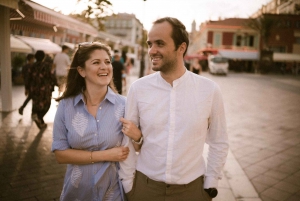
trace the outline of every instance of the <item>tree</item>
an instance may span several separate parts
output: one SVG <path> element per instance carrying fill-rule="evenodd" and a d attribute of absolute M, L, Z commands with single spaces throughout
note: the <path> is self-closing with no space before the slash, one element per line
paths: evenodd
<path fill-rule="evenodd" d="M 77 0 L 77 4 L 81 4 L 86 5 L 86 8 L 80 13 L 79 14 L 74 11 L 71 15 L 72 16 L 82 20 L 85 22 L 90 24 L 99 30 L 105 30 L 105 26 L 104 22 L 106 16 L 112 13 L 112 3 L 108 0 Z"/>
<path fill-rule="evenodd" d="M 261 40 L 261 42 L 259 45 L 260 58 L 259 59 L 259 67 L 262 73 L 268 73 L 270 70 L 272 66 L 272 59 L 273 61 L 272 55 L 273 55 L 271 51 L 269 51 L 269 45 L 268 41 L 271 34 L 272 29 L 277 25 L 277 20 L 276 20 L 270 15 L 266 14 L 262 14 L 262 15 L 256 18 L 250 18 L 248 22 L 247 21 L 246 26 L 258 32 Z"/>
<path fill-rule="evenodd" d="M 262 45 L 260 47 L 261 50 L 267 50 L 269 49 L 268 42 L 269 36 L 270 38 L 272 28 L 277 24 L 277 21 L 269 15 L 264 14 L 256 18 L 250 18 L 246 26 L 258 32 L 260 36 Z"/>

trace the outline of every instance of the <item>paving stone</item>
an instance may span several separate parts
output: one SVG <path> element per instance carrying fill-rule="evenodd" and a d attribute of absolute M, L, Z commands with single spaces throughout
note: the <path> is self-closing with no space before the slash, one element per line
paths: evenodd
<path fill-rule="evenodd" d="M 300 187 L 300 177 L 294 176 L 296 175 L 293 175 L 289 176 L 290 177 L 284 179 L 284 181 L 298 186 Z"/>
<path fill-rule="evenodd" d="M 268 189 L 261 193 L 261 194 L 271 198 L 277 201 L 281 201 L 285 200 L 291 196 L 291 194 L 284 191 L 279 190 L 274 188 L 270 188 Z"/>
<path fill-rule="evenodd" d="M 250 181 L 257 182 L 271 186 L 272 186 L 279 182 L 279 180 L 277 179 L 275 179 L 271 177 L 265 175 L 261 175 L 257 177 L 256 177 Z"/>
<path fill-rule="evenodd" d="M 273 170 L 269 170 L 271 171 L 267 171 L 264 175 L 271 177 L 275 179 L 282 180 L 288 177 L 289 175 L 289 174 Z"/>
<path fill-rule="evenodd" d="M 282 181 L 280 182 L 275 185 L 274 184 L 274 188 L 278 188 L 277 189 L 285 191 L 292 194 L 296 193 L 300 191 L 300 187 L 284 181 Z"/>
<path fill-rule="evenodd" d="M 252 182 L 256 190 L 259 194 L 269 188 L 271 186 L 268 185 L 257 182 L 256 182 L 252 180 Z"/>

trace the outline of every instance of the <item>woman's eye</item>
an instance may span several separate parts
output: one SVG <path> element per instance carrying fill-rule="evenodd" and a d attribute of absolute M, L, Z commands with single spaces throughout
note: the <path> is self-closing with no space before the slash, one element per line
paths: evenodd
<path fill-rule="evenodd" d="M 106 61 L 106 64 L 111 64 L 111 61 Z"/>

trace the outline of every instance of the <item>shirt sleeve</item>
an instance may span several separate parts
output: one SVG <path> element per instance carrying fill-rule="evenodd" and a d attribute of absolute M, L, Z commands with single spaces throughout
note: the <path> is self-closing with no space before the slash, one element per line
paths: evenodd
<path fill-rule="evenodd" d="M 130 150 L 129 153 L 128 158 L 124 161 L 120 162 L 120 165 L 119 176 L 122 182 L 124 189 L 125 193 L 128 193 L 132 188 L 136 169 L 136 165 L 137 155 L 131 141 L 129 137 L 125 136 L 124 137 L 122 142 L 122 146 L 128 146 Z M 138 118 L 137 101 L 135 97 L 134 96 L 134 91 L 133 87 L 131 87 L 128 93 L 127 98 L 125 110 L 125 117 L 126 119 L 131 121 L 137 125 L 139 125 L 138 122 Z"/>
<path fill-rule="evenodd" d="M 67 137 L 67 130 L 65 124 L 65 115 L 64 117 L 65 109 L 65 101 L 63 100 L 61 100 L 57 109 L 57 110 L 54 121 L 53 130 L 53 135 L 52 152 L 56 150 L 65 150 L 70 148 Z"/>
<path fill-rule="evenodd" d="M 220 89 L 218 85 L 215 85 L 214 92 L 212 96 L 212 100 L 211 113 L 209 119 L 209 126 L 207 135 L 206 142 L 209 146 L 208 150 L 207 169 L 205 176 L 204 188 L 218 187 L 218 180 L 222 178 L 222 170 L 225 163 L 228 152 L 229 147 L 227 131 L 226 127 L 226 123 L 224 107 L 223 101 Z"/>

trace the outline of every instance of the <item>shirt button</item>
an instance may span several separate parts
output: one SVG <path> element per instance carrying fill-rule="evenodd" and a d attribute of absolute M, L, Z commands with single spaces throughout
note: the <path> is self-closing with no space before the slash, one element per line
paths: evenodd
<path fill-rule="evenodd" d="M 94 135 L 96 136 L 98 134 L 95 133 Z"/>
<path fill-rule="evenodd" d="M 99 107 L 100 111 L 102 108 L 103 107 Z"/>
<path fill-rule="evenodd" d="M 99 122 L 99 120 L 96 121 Z"/>

